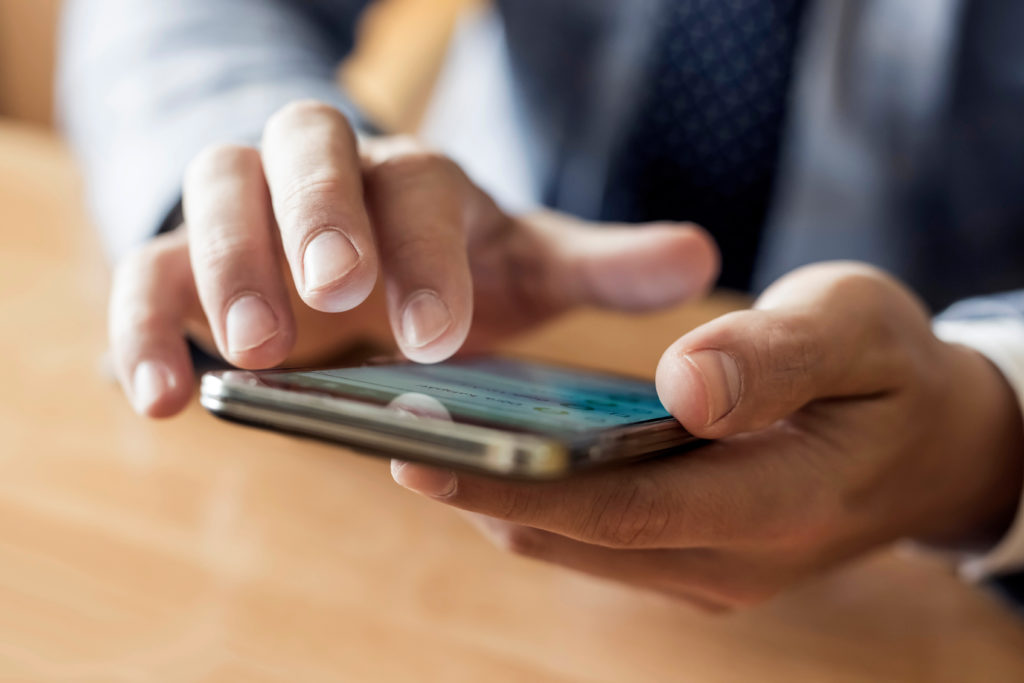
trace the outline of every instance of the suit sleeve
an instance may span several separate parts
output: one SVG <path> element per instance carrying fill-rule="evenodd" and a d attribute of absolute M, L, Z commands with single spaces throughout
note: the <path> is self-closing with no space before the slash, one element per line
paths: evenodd
<path fill-rule="evenodd" d="M 58 84 L 58 117 L 84 170 L 89 201 L 109 254 L 115 259 L 134 245 L 153 236 L 179 201 L 184 168 L 203 147 L 216 142 L 256 142 L 269 115 L 292 100 L 314 98 L 336 105 L 359 126 L 358 113 L 336 86 L 336 69 L 353 44 L 356 21 L 367 0 L 106 0 L 68 0 L 63 19 Z"/>

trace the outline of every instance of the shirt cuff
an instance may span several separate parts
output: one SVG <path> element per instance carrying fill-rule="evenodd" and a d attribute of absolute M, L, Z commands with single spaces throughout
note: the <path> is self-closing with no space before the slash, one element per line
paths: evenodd
<path fill-rule="evenodd" d="M 934 323 L 933 328 L 936 336 L 945 342 L 962 344 L 979 352 L 991 361 L 1002 373 L 1015 393 L 1020 407 L 1024 410 L 1024 319 L 1013 317 L 1000 317 L 969 320 L 939 320 Z M 1010 528 L 999 542 L 986 553 L 978 555 L 966 555 L 959 566 L 960 575 L 969 581 L 980 581 L 992 576 L 1024 569 L 1024 501 L 1022 499 Z"/>

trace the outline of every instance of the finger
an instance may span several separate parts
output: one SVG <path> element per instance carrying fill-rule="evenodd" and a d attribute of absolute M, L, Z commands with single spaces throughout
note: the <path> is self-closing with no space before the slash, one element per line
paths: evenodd
<path fill-rule="evenodd" d="M 438 362 L 454 354 L 465 341 L 472 320 L 473 286 L 467 254 L 465 217 L 477 191 L 453 162 L 438 155 L 419 153 L 400 156 L 373 167 L 366 175 L 367 198 L 376 229 L 384 273 L 390 318 L 399 347 L 406 356 L 418 362 Z"/>
<path fill-rule="evenodd" d="M 719 254 L 713 240 L 702 228 L 688 224 L 657 223 L 639 226 L 603 226 L 599 228 L 552 212 L 531 217 L 527 225 L 537 232 L 546 248 L 545 269 L 552 283 L 546 289 L 554 296 L 564 298 L 564 305 L 593 305 L 621 310 L 638 311 L 659 308 L 701 296 L 712 287 L 719 271 Z"/>
<path fill-rule="evenodd" d="M 703 611 L 717 614 L 728 610 L 721 597 L 704 588 L 719 574 L 717 553 L 703 550 L 615 550 L 584 543 L 546 531 L 507 522 L 474 513 L 465 513 L 466 518 L 490 541 L 501 550 L 515 555 L 556 565 L 597 577 L 658 592 L 690 603 Z"/>
<path fill-rule="evenodd" d="M 614 550 L 576 541 L 545 530 L 517 524 L 470 512 L 463 514 L 470 523 L 477 528 L 488 541 L 504 552 L 553 564 L 611 581 L 665 594 L 689 603 L 701 610 L 716 613 L 728 610 L 725 601 L 706 588 L 719 573 L 719 555 L 713 551 L 699 550 Z"/>
<path fill-rule="evenodd" d="M 283 246 L 298 291 L 309 307 L 326 312 L 342 312 L 356 307 L 370 295 L 377 277 L 377 258 L 369 221 L 364 204 L 360 162 L 355 135 L 344 116 L 330 105 L 304 100 L 288 106 L 272 117 L 265 128 L 262 145 L 264 165 Z"/>
<path fill-rule="evenodd" d="M 193 375 L 183 331 L 184 318 L 197 311 L 199 306 L 193 282 L 184 232 L 179 231 L 158 238 L 123 260 L 115 272 L 109 306 L 109 336 L 113 361 L 119 381 L 138 414 L 153 417 L 168 417 L 180 411 L 190 399 L 193 385 Z"/>
<path fill-rule="evenodd" d="M 715 320 L 682 337 L 667 350 L 659 363 L 656 379 L 659 395 L 668 410 L 691 432 L 707 439 L 760 429 L 794 412 L 815 399 L 873 395 L 897 388 L 906 372 L 906 357 L 899 342 L 899 327 L 907 324 L 905 313 L 891 313 L 892 298 L 906 296 L 893 284 L 865 268 L 844 266 L 798 272 L 762 298 L 763 309 L 733 313 Z"/>
<path fill-rule="evenodd" d="M 453 507 L 552 532 L 592 544 L 615 548 L 716 547 L 721 545 L 802 534 L 809 525 L 826 524 L 833 514 L 829 469 L 802 467 L 813 445 L 792 430 L 777 428 L 708 445 L 679 457 L 668 457 L 605 471 L 580 474 L 557 482 L 533 483 L 503 480 L 399 462 L 392 463 L 392 475 L 398 484 Z"/>
<path fill-rule="evenodd" d="M 221 354 L 234 365 L 252 369 L 270 367 L 283 361 L 294 344 L 295 327 L 278 257 L 277 239 L 272 232 L 268 193 L 258 152 L 251 148 L 229 145 L 207 148 L 190 166 L 185 178 L 184 207 L 189 236 L 189 251 L 199 297 Z"/>

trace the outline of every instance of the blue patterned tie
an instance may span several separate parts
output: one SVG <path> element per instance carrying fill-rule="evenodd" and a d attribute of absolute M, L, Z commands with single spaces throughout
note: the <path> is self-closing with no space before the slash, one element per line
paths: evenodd
<path fill-rule="evenodd" d="M 603 210 L 605 219 L 635 221 L 669 219 L 694 221 L 711 230 L 723 251 L 722 286 L 747 289 L 760 233 L 770 201 L 804 0 L 668 0 L 657 49 L 652 52 L 651 81 L 638 115 L 613 168 Z"/>

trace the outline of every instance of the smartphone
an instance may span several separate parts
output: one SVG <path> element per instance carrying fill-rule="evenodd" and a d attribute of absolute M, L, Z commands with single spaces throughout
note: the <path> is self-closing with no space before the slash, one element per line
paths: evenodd
<path fill-rule="evenodd" d="M 502 357 L 467 357 L 431 366 L 402 362 L 346 368 L 300 371 L 217 371 L 204 374 L 201 385 L 201 404 L 219 417 L 272 429 L 329 440 L 368 453 L 498 476 L 525 479 L 553 479 L 602 465 L 679 452 L 700 443 L 664 410 L 652 382 L 623 376 Z"/>

